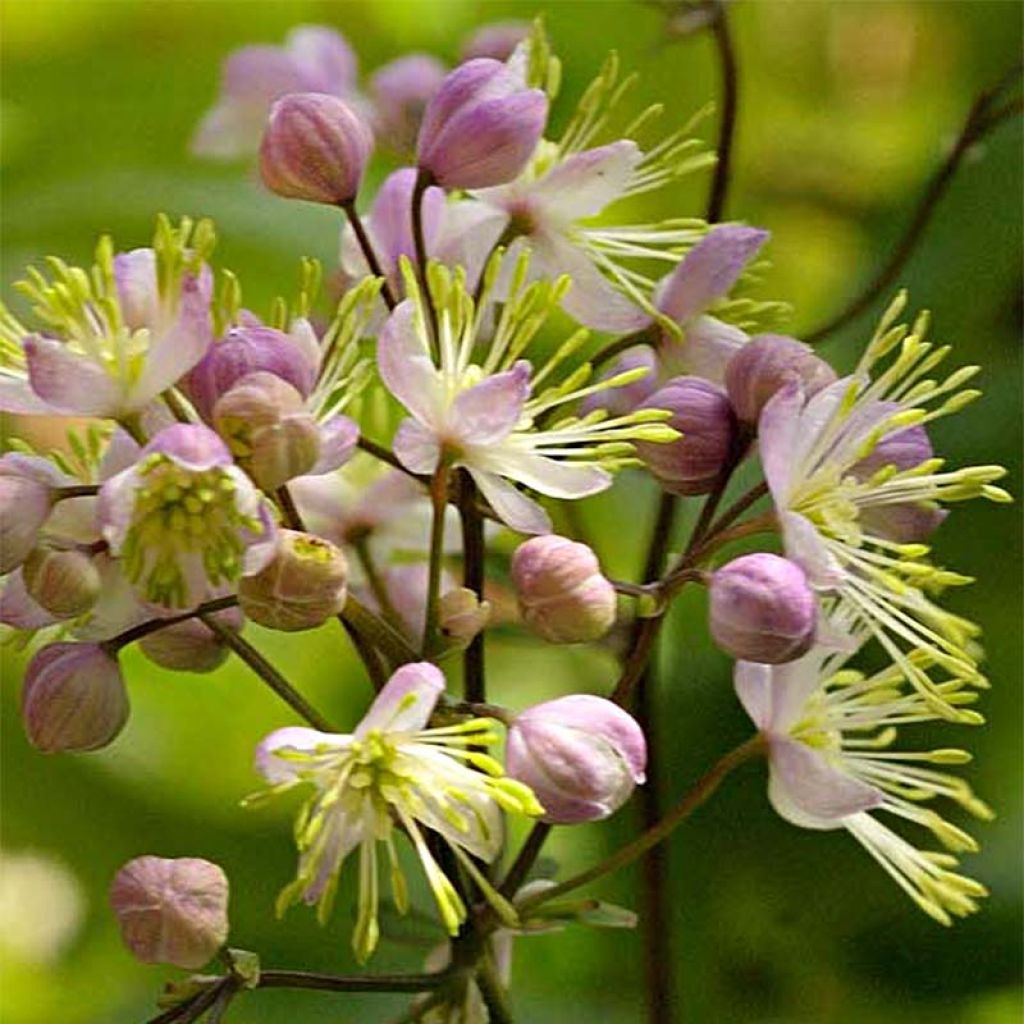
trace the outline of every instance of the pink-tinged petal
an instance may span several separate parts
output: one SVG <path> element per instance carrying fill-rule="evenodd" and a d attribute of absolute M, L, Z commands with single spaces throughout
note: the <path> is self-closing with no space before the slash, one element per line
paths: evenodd
<path fill-rule="evenodd" d="M 828 458 L 840 464 L 849 464 L 855 456 L 855 452 L 864 436 L 874 425 L 888 415 L 889 411 L 877 408 L 869 409 L 863 421 L 863 431 L 846 429 L 837 434 L 837 443 L 819 452 L 819 439 L 836 415 L 850 389 L 856 386 L 857 380 L 853 375 L 836 381 L 817 393 L 807 401 L 801 414 L 798 434 L 792 457 L 794 464 L 802 476 L 814 468 L 804 464 L 813 450 L 817 452 L 815 459 Z"/>
<path fill-rule="evenodd" d="M 242 535 L 248 542 L 242 561 L 242 575 L 249 576 L 257 574 L 269 565 L 276 553 L 278 538 L 278 526 L 272 514 L 269 502 L 258 498 L 258 506 L 256 510 L 256 517 L 260 523 L 260 532 L 255 534 L 247 532 Z"/>
<path fill-rule="evenodd" d="M 550 518 L 544 509 L 535 501 L 517 489 L 501 477 L 494 473 L 481 471 L 472 467 L 467 467 L 475 483 L 498 517 L 502 521 L 511 528 L 520 532 L 530 534 L 541 534 L 551 532 L 552 526 Z"/>
<path fill-rule="evenodd" d="M 414 473 L 429 474 L 435 471 L 440 460 L 441 450 L 437 435 L 413 418 L 406 418 L 399 426 L 393 439 L 393 448 L 396 456 L 404 467 Z"/>
<path fill-rule="evenodd" d="M 233 462 L 230 452 L 223 441 L 214 431 L 200 424 L 176 424 L 158 433 L 142 450 L 142 457 L 155 453 L 164 454 L 186 468 L 201 473 L 215 467 L 231 466 Z"/>
<path fill-rule="evenodd" d="M 130 467 L 138 460 L 142 448 L 123 428 L 117 427 L 113 433 L 100 465 L 98 474 L 101 481 L 107 480 L 116 474 Z"/>
<path fill-rule="evenodd" d="M 113 554 L 119 554 L 132 521 L 134 511 L 136 491 L 142 481 L 136 465 L 134 465 L 113 476 L 103 484 L 98 495 L 97 514 L 102 536 L 107 542 Z"/>
<path fill-rule="evenodd" d="M 449 266 L 462 266 L 466 272 L 467 287 L 471 289 L 476 286 L 487 260 L 500 239 L 509 221 L 509 216 L 505 211 L 475 200 L 458 200 L 445 207 L 443 223 L 439 231 L 434 253 L 439 260 Z"/>
<path fill-rule="evenodd" d="M 25 339 L 24 346 L 31 386 L 36 395 L 50 405 L 50 413 L 104 417 L 118 415 L 125 407 L 124 395 L 118 382 L 98 363 L 85 356 L 74 353 L 62 343 L 37 334 Z"/>
<path fill-rule="evenodd" d="M 27 478 L 45 487 L 56 487 L 81 483 L 77 479 L 59 469 L 55 464 L 45 457 L 16 452 L 9 452 L 0 457 L 0 476 L 15 476 Z"/>
<path fill-rule="evenodd" d="M 829 652 L 816 647 L 803 657 L 792 662 L 772 666 L 771 685 L 771 718 L 768 731 L 781 736 L 788 732 L 806 716 L 811 698 L 821 686 L 823 675 L 823 663 Z"/>
<path fill-rule="evenodd" d="M 414 417 L 427 424 L 436 425 L 442 400 L 440 376 L 429 353 L 414 303 L 409 299 L 398 305 L 387 321 L 378 340 L 377 362 L 381 378 L 388 389 Z"/>
<path fill-rule="evenodd" d="M 98 519 L 98 499 L 94 496 L 83 496 L 75 498 L 65 499 L 55 504 L 46 524 L 46 533 L 49 537 L 76 544 L 92 544 L 101 539 L 100 526 Z"/>
<path fill-rule="evenodd" d="M 659 309 L 666 315 L 677 322 L 682 323 L 703 312 L 716 301 L 725 296 L 768 238 L 768 231 L 736 225 L 724 225 L 714 229 L 686 255 L 665 283 L 658 298 Z"/>
<path fill-rule="evenodd" d="M 293 343 L 307 364 L 310 373 L 311 379 L 315 381 L 319 372 L 321 357 L 321 350 L 320 341 L 312 324 L 308 318 L 301 317 L 294 320 L 289 329 L 287 336 Z"/>
<path fill-rule="evenodd" d="M 759 453 L 765 478 L 776 504 L 784 508 L 788 500 L 794 464 L 794 456 L 801 427 L 800 416 L 804 402 L 803 390 L 799 381 L 795 378 L 776 392 L 762 410 L 758 425 Z"/>
<path fill-rule="evenodd" d="M 644 155 L 634 141 L 623 139 L 610 144 L 576 153 L 560 162 L 531 189 L 531 194 L 546 210 L 548 216 L 562 223 L 568 223 L 597 215 L 624 192 L 631 176 Z"/>
<path fill-rule="evenodd" d="M 796 513 L 781 511 L 779 515 L 786 555 L 802 567 L 812 587 L 821 590 L 831 590 L 839 586 L 845 578 L 845 573 L 836 558 L 829 550 L 814 525 L 803 516 Z"/>
<path fill-rule="evenodd" d="M 0 596 L 0 623 L 19 630 L 39 630 L 60 621 L 36 603 L 29 595 L 26 589 L 20 567 L 8 576 Z"/>
<path fill-rule="evenodd" d="M 683 338 L 666 337 L 661 348 L 668 376 L 687 375 L 698 376 L 719 385 L 724 385 L 727 365 L 749 339 L 748 335 L 741 329 L 710 316 L 698 316 L 686 329 Z"/>
<path fill-rule="evenodd" d="M 355 451 L 359 436 L 359 429 L 357 424 L 347 416 L 337 415 L 320 425 L 320 457 L 310 472 L 313 476 L 331 472 L 347 462 Z"/>
<path fill-rule="evenodd" d="M 114 275 L 118 298 L 126 326 L 132 331 L 155 325 L 159 317 L 160 297 L 158 288 L 156 258 L 154 250 L 150 248 L 141 248 L 116 254 L 113 260 Z"/>
<path fill-rule="evenodd" d="M 879 806 L 884 801 L 881 791 L 833 767 L 822 753 L 796 741 L 773 740 L 770 750 L 770 769 L 769 798 L 779 815 L 802 828 L 829 829 L 841 826 L 844 818 Z"/>
<path fill-rule="evenodd" d="M 499 474 L 550 497 L 566 499 L 577 499 L 601 492 L 611 486 L 612 478 L 608 472 L 596 466 L 580 465 L 514 449 L 509 446 L 497 446 L 491 449 L 473 450 L 471 464 L 488 472 Z"/>
<path fill-rule="evenodd" d="M 159 607 L 139 600 L 138 594 L 122 572 L 120 561 L 105 554 L 99 554 L 94 558 L 94 563 L 99 572 L 102 583 L 99 598 L 85 619 L 74 631 L 75 638 L 90 642 L 99 642 L 112 638 L 141 623 L 174 614 L 173 610 Z"/>
<path fill-rule="evenodd" d="M 586 253 L 558 235 L 544 235 L 531 238 L 531 247 L 538 261 L 535 271 L 552 276 L 570 275 L 572 285 L 562 302 L 563 309 L 581 323 L 594 329 L 612 333 L 630 333 L 641 329 L 650 323 L 650 316 L 619 292 L 604 276 Z"/>
<path fill-rule="evenodd" d="M 531 365 L 525 360 L 519 360 L 511 370 L 493 375 L 463 392 L 456 398 L 452 411 L 452 421 L 460 438 L 470 445 L 491 445 L 505 438 L 517 424 L 530 391 Z"/>
<path fill-rule="evenodd" d="M 341 34 L 329 27 L 305 25 L 293 29 L 286 38 L 285 50 L 302 76 L 304 84 L 303 91 L 322 92 L 342 97 L 354 87 L 357 75 L 357 59 L 352 49 Z"/>
<path fill-rule="evenodd" d="M 249 45 L 232 52 L 225 60 L 222 71 L 222 96 L 246 104 L 262 107 L 265 113 L 272 101 L 286 93 L 304 91 L 305 82 L 292 56 L 279 47 L 268 45 Z"/>
<path fill-rule="evenodd" d="M 278 729 L 267 736 L 257 745 L 254 758 L 256 770 L 271 786 L 293 781 L 301 771 L 308 767 L 293 760 L 278 756 L 278 752 L 294 751 L 311 754 L 319 749 L 344 749 L 350 742 L 350 736 L 322 732 L 308 727 L 291 726 Z"/>
<path fill-rule="evenodd" d="M 171 324 L 155 331 L 145 361 L 143 372 L 131 390 L 131 409 L 139 409 L 175 383 L 202 360 L 213 340 L 209 295 L 200 278 L 188 275 L 183 281 L 176 319 Z"/>
<path fill-rule="evenodd" d="M 34 392 L 28 379 L 14 376 L 5 376 L 0 371 L 0 411 L 13 413 L 21 415 L 53 415 L 57 412 L 50 404 L 44 401 Z"/>
<path fill-rule="evenodd" d="M 388 176 L 381 185 L 372 205 L 368 218 L 377 250 L 388 268 L 397 267 L 400 255 L 415 260 L 415 247 L 412 229 L 412 200 L 417 174 L 415 168 L 403 168 Z M 445 217 L 445 197 L 442 189 L 432 186 L 423 194 L 422 219 L 425 246 L 428 254 L 433 254 L 437 237 Z"/>
<path fill-rule="evenodd" d="M 444 676 L 436 666 L 427 662 L 405 664 L 393 674 L 377 696 L 355 731 L 355 738 L 362 738 L 375 729 L 385 733 L 414 733 L 424 729 L 445 686 Z"/>
<path fill-rule="evenodd" d="M 742 705 L 754 724 L 761 731 L 770 731 L 772 724 L 772 698 L 773 666 L 745 661 L 736 661 L 734 668 L 733 678 L 735 692 Z"/>

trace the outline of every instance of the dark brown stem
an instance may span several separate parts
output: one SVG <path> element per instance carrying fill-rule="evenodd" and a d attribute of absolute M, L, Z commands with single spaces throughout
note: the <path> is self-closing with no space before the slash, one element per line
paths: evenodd
<path fill-rule="evenodd" d="M 57 501 L 84 496 L 94 496 L 98 494 L 100 489 L 100 485 L 92 484 L 85 484 L 81 485 L 72 485 L 55 488 L 52 492 L 53 501 Z"/>
<path fill-rule="evenodd" d="M 499 888 L 501 894 L 511 899 L 526 880 L 530 871 L 543 845 L 551 831 L 552 825 L 544 823 L 538 823 L 532 828 Z"/>
<path fill-rule="evenodd" d="M 427 189 L 432 185 L 432 174 L 421 168 L 418 173 L 412 196 L 412 223 L 417 275 L 423 294 L 423 300 L 428 312 L 432 335 L 432 343 L 435 353 L 439 351 L 440 342 L 438 317 L 433 298 L 429 287 L 427 269 L 428 256 L 423 227 L 423 202 Z"/>
<path fill-rule="evenodd" d="M 264 657 L 259 651 L 239 635 L 210 615 L 202 614 L 200 618 L 218 637 L 227 646 L 283 700 L 313 727 L 321 731 L 330 732 L 334 731 L 328 721 L 294 689 L 291 685 Z"/>
<path fill-rule="evenodd" d="M 382 280 L 381 297 L 389 310 L 393 310 L 396 305 L 396 301 L 382 269 L 371 241 L 357 211 L 353 200 L 341 205 L 352 227 L 371 274 Z"/>
<path fill-rule="evenodd" d="M 357 652 L 366 670 L 375 691 L 380 692 L 387 680 L 387 673 L 381 664 L 376 649 L 352 623 L 347 620 L 340 614 L 338 618 Z"/>
<path fill-rule="evenodd" d="M 480 961 L 476 975 L 476 979 L 488 1013 L 489 1024 L 513 1024 L 513 1015 L 507 999 L 507 994 L 498 974 L 491 956 L 485 951 Z"/>
<path fill-rule="evenodd" d="M 643 345 L 652 346 L 657 343 L 660 333 L 658 327 L 653 324 L 640 330 L 611 342 L 594 355 L 591 361 L 592 366 L 595 371 L 599 369 L 619 355 L 631 348 Z"/>
<path fill-rule="evenodd" d="M 358 447 L 369 454 L 421 482 L 425 482 L 429 479 L 406 469 L 391 450 L 361 435 L 357 442 Z"/>
<path fill-rule="evenodd" d="M 371 993 L 380 992 L 398 992 L 415 993 L 434 990 L 450 978 L 447 972 L 401 975 L 359 976 L 343 976 L 293 970 L 265 970 L 260 973 L 258 988 L 288 988 L 326 991 Z"/>
<path fill-rule="evenodd" d="M 892 287 L 921 239 L 936 209 L 946 192 L 967 152 L 998 125 L 1021 111 L 1021 100 L 1014 100 L 1000 107 L 994 107 L 995 102 L 1020 74 L 1021 65 L 1016 65 L 993 87 L 979 94 L 969 110 L 958 137 L 946 159 L 929 180 L 903 235 L 889 259 L 862 291 L 840 312 L 829 321 L 804 336 L 806 341 L 814 343 L 822 340 L 848 324 L 872 306 L 878 297 Z"/>
<path fill-rule="evenodd" d="M 101 644 L 109 653 L 114 654 L 120 649 L 153 633 L 196 617 L 213 614 L 236 606 L 238 602 L 236 595 L 230 595 L 207 602 L 189 612 L 173 617 L 150 620 L 133 627 Z"/>
<path fill-rule="evenodd" d="M 738 69 L 725 7 L 723 3 L 716 2 L 709 27 L 716 45 L 720 67 L 722 99 L 721 116 L 717 146 L 717 159 L 706 211 L 706 221 L 713 223 L 721 220 L 731 179 L 738 104 Z"/>
<path fill-rule="evenodd" d="M 458 506 L 462 526 L 464 586 L 473 591 L 481 601 L 484 595 L 485 575 L 485 552 L 483 526 L 484 522 L 477 505 L 477 489 L 468 473 L 464 470 L 460 472 Z M 472 702 L 484 702 L 486 698 L 485 651 L 484 630 L 480 630 L 464 652 L 464 700 Z"/>

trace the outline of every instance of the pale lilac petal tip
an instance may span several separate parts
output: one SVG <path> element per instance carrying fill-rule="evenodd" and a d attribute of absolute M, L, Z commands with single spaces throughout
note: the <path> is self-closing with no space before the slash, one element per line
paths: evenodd
<path fill-rule="evenodd" d="M 445 688 L 445 678 L 436 666 L 427 662 L 405 664 L 393 674 L 377 696 L 366 715 L 357 728 L 355 735 L 361 737 L 374 730 L 385 732 L 416 732 L 425 728 L 436 703 Z"/>

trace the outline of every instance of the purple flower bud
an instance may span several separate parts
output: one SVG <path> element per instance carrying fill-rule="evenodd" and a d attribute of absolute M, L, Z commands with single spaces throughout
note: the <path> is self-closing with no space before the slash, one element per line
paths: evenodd
<path fill-rule="evenodd" d="M 0 575 L 7 574 L 23 563 L 35 546 L 40 531 L 50 514 L 53 501 L 53 491 L 46 471 L 42 467 L 43 460 L 9 453 L 0 459 Z"/>
<path fill-rule="evenodd" d="M 260 149 L 260 169 L 263 182 L 272 191 L 282 196 L 331 205 L 345 205 L 354 200 L 373 149 L 373 134 L 365 122 L 344 100 L 321 93 L 290 94 L 277 101 L 272 108 Z"/>
<path fill-rule="evenodd" d="M 831 366 L 815 354 L 810 347 L 790 337 L 772 334 L 762 334 L 754 337 L 739 349 L 726 368 L 725 381 L 730 400 L 738 417 L 746 423 L 756 424 L 764 406 L 787 381 L 795 377 L 799 379 L 807 396 L 811 396 L 838 379 Z"/>
<path fill-rule="evenodd" d="M 377 70 L 370 79 L 370 92 L 374 102 L 375 114 L 375 126 L 377 137 L 393 151 L 403 155 L 415 150 L 416 139 L 426 106 L 439 90 L 446 74 L 445 66 L 434 57 L 426 54 L 413 53 L 397 59 Z"/>
<path fill-rule="evenodd" d="M 777 664 L 794 660 L 806 652 L 814 642 L 817 620 L 817 606 L 814 594 L 802 569 L 791 560 L 769 553 L 756 553 L 735 558 L 713 574 L 710 585 L 710 630 L 717 645 L 737 659 L 762 663 Z"/>
<path fill-rule="evenodd" d="M 587 695 L 572 695 L 536 705 L 517 716 L 508 732 L 506 754 L 506 774 L 530 786 L 545 810 L 544 821 L 558 825 L 600 820 L 611 815 L 628 800 L 636 784 L 645 782 L 646 744 L 642 729 L 628 713 L 607 699 Z"/>
<path fill-rule="evenodd" d="M 268 565 L 255 575 L 243 577 L 239 583 L 239 604 L 245 615 L 259 624 L 275 630 L 294 631 L 314 628 L 342 610 L 347 597 L 347 563 L 340 549 L 322 538 L 292 530 L 283 530 L 279 532 L 276 551 Z"/>
<path fill-rule="evenodd" d="M 195 971 L 211 960 L 225 943 L 228 933 L 228 881 L 220 866 L 199 858 L 170 859 L 143 855 L 125 864 L 114 878 L 110 891 L 110 905 L 119 923 L 124 943 L 137 959 L 146 964 L 168 964 Z"/>
<path fill-rule="evenodd" d="M 244 377 L 216 402 L 213 412 L 213 422 L 238 462 L 264 491 L 272 492 L 293 478 L 311 472 L 320 457 L 320 430 L 314 417 L 306 411 L 303 396 L 282 378 L 266 372 L 260 372 Z"/>
<path fill-rule="evenodd" d="M 214 344 L 188 377 L 187 388 L 189 395 L 204 418 L 210 421 L 216 401 L 244 377 L 257 372 L 273 374 L 292 385 L 302 397 L 307 397 L 314 386 L 316 373 L 307 355 L 291 336 L 272 328 L 258 325 L 229 328 L 222 340 Z"/>
<path fill-rule="evenodd" d="M 27 667 L 22 694 L 22 715 L 27 735 L 33 746 L 46 753 L 88 751 L 106 746 L 118 735 L 127 720 L 129 709 L 128 697 L 117 660 L 99 645 L 79 643 L 55 643 L 40 649 Z"/>
<path fill-rule="evenodd" d="M 732 452 L 737 432 L 737 423 L 727 396 L 720 387 L 700 377 L 682 376 L 674 379 L 644 401 L 643 407 L 669 410 L 673 417 L 667 422 L 683 435 L 670 443 L 636 442 L 637 452 L 665 489 L 672 493 L 683 495 L 705 494 L 712 490 Z"/>
<path fill-rule="evenodd" d="M 101 588 L 100 574 L 91 557 L 78 549 L 59 549 L 44 544 L 33 550 L 24 563 L 22 574 L 27 592 L 40 606 L 57 618 L 72 618 L 89 610 L 97 601 Z"/>
<path fill-rule="evenodd" d="M 862 524 L 871 532 L 898 543 L 916 543 L 926 540 L 945 519 L 949 512 L 937 506 L 923 503 L 903 502 L 862 508 L 860 515 Z M 870 454 L 852 467 L 852 474 L 859 480 L 865 480 L 889 465 L 900 471 L 911 469 L 932 458 L 934 451 L 925 427 L 918 424 L 891 433 L 881 439 Z"/>
<path fill-rule="evenodd" d="M 516 177 L 530 159 L 541 137 L 547 117 L 548 100 L 542 91 L 525 87 L 520 77 L 502 63 L 488 59 L 476 59 L 458 67 L 446 77 L 438 93 L 427 106 L 418 140 L 418 166 L 430 173 L 436 182 L 446 188 L 481 188 L 505 183 Z"/>
<path fill-rule="evenodd" d="M 223 641 L 202 622 L 193 618 L 165 627 L 142 638 L 138 644 L 145 656 L 158 665 L 170 670 L 204 673 L 213 671 L 225 661 L 230 653 Z M 239 609 L 228 609 L 213 615 L 219 623 L 236 632 L 240 632 L 245 619 Z"/>
<path fill-rule="evenodd" d="M 596 555 L 588 546 L 557 535 L 544 535 L 530 539 L 519 546 L 512 557 L 511 571 L 522 617 L 543 638 L 553 643 L 578 643 L 596 640 L 605 634 L 614 623 L 616 614 L 616 595 L 613 585 L 602 575 Z"/>
<path fill-rule="evenodd" d="M 466 647 L 481 630 L 485 628 L 491 616 L 491 605 L 487 600 L 481 601 L 473 590 L 465 587 L 459 587 L 442 594 L 439 605 L 439 621 L 442 634 L 453 646 Z"/>
<path fill-rule="evenodd" d="M 467 61 L 478 58 L 489 58 L 500 61 L 506 61 L 516 48 L 530 34 L 530 23 L 525 21 L 510 20 L 486 24 L 476 30 L 465 42 L 462 49 L 462 60 Z"/>

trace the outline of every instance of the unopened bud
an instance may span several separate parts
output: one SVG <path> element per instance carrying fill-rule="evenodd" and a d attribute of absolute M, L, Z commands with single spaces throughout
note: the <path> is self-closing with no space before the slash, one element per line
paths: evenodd
<path fill-rule="evenodd" d="M 772 334 L 756 335 L 734 355 L 726 368 L 725 381 L 729 397 L 737 416 L 746 423 L 756 424 L 765 405 L 786 382 L 794 377 L 800 380 L 806 397 L 810 397 L 837 380 L 836 374 L 830 365 L 814 353 L 810 347 L 790 337 Z"/>
<path fill-rule="evenodd" d="M 676 440 L 663 444 L 638 442 L 636 446 L 638 454 L 668 492 L 683 495 L 705 494 L 712 490 L 729 460 L 735 441 L 737 423 L 727 396 L 720 387 L 700 377 L 682 376 L 676 378 L 645 400 L 643 407 L 667 410 L 673 414 L 668 424 L 683 435 Z"/>
<path fill-rule="evenodd" d="M 710 585 L 710 631 L 717 645 L 737 659 L 770 664 L 777 664 L 794 660 L 806 652 L 814 642 L 817 620 L 817 607 L 815 597 L 803 571 L 795 562 L 770 553 L 756 553 L 735 558 L 713 574 Z"/>
<path fill-rule="evenodd" d="M 516 717 L 507 735 L 506 770 L 509 776 L 528 785 L 545 809 L 544 822 L 566 824 L 605 819 L 625 803 L 636 785 L 645 781 L 646 745 L 642 729 L 628 713 L 609 700 L 589 695 L 574 695 L 535 705 Z"/>
<path fill-rule="evenodd" d="M 259 624 L 275 630 L 294 631 L 315 628 L 343 609 L 347 595 L 347 562 L 341 550 L 328 541 L 313 535 L 291 530 L 280 530 L 276 552 L 270 563 L 257 574 L 243 577 L 239 584 L 239 604 L 245 615 Z"/>
<path fill-rule="evenodd" d="M 124 943 L 137 959 L 146 964 L 168 964 L 190 970 L 198 969 L 210 961 L 225 944 L 228 934 L 228 881 L 220 866 L 199 858 L 170 859 L 143 855 L 125 864 L 114 878 L 110 891 L 110 905 L 119 923 Z"/>
<path fill-rule="evenodd" d="M 545 535 L 530 539 L 518 547 L 513 556 L 511 571 L 523 619 L 542 637 L 552 643 L 578 643 L 596 640 L 605 634 L 614 623 L 616 614 L 616 595 L 613 585 L 602 575 L 596 554 L 587 546 L 556 535 Z"/>
<path fill-rule="evenodd" d="M 487 600 L 481 600 L 470 588 L 460 587 L 447 592 L 441 597 L 439 607 L 439 619 L 441 631 L 445 638 L 457 646 L 467 646 L 481 630 L 485 628 L 491 616 L 491 605 Z"/>
<path fill-rule="evenodd" d="M 139 647 L 147 657 L 156 664 L 166 669 L 199 673 L 211 672 L 220 666 L 227 658 L 230 652 L 224 642 L 199 619 L 193 618 L 168 626 L 149 634 L 140 640 Z M 245 618 L 238 609 L 228 609 L 213 615 L 219 623 L 236 632 L 240 632 Z"/>
<path fill-rule="evenodd" d="M 526 88 L 521 78 L 504 63 L 481 57 L 464 63 L 448 75 L 426 109 L 418 140 L 418 166 L 430 173 L 434 181 L 445 188 L 481 188 L 502 184 L 515 178 L 530 159 L 541 137 L 547 117 L 548 103 L 546 95 L 540 90 Z"/>
<path fill-rule="evenodd" d="M 413 53 L 399 58 L 378 69 L 370 79 L 370 92 L 374 101 L 375 125 L 378 138 L 393 151 L 400 154 L 406 154 L 414 150 L 418 132 L 426 106 L 438 91 L 446 75 L 445 66 L 434 57 L 426 54 Z"/>
<path fill-rule="evenodd" d="M 884 505 L 870 505 L 861 509 L 860 520 L 867 531 L 899 543 L 912 543 L 926 540 L 946 518 L 947 511 L 931 503 L 898 502 Z M 865 480 L 886 467 L 892 466 L 898 471 L 913 469 L 932 458 L 934 451 L 925 427 L 919 423 L 887 434 L 875 446 L 871 453 L 852 467 L 851 472 L 858 480 Z"/>
<path fill-rule="evenodd" d="M 490 58 L 501 61 L 507 60 L 519 44 L 527 38 L 530 32 L 530 23 L 526 21 L 509 20 L 482 25 L 464 43 L 462 49 L 462 59 L 466 61 L 476 58 Z"/>
<path fill-rule="evenodd" d="M 373 135 L 367 124 L 347 103 L 336 97 L 320 93 L 288 94 L 275 103 L 271 111 L 260 149 L 260 167 L 262 180 L 269 189 L 282 196 L 332 205 L 345 205 L 355 198 L 373 148 Z"/>
<path fill-rule="evenodd" d="M 187 376 L 187 389 L 189 396 L 205 419 L 211 420 L 217 400 L 247 376 L 258 373 L 271 374 L 287 382 L 303 397 L 310 395 L 316 379 L 316 370 L 302 344 L 283 332 L 266 326 L 237 326 L 228 330 L 222 340 L 210 346 L 205 356 Z"/>
<path fill-rule="evenodd" d="M 264 491 L 273 491 L 295 477 L 308 473 L 317 463 L 320 453 L 320 433 L 315 418 L 305 410 L 305 404 L 299 392 L 283 379 L 267 372 L 258 372 L 244 377 L 216 402 L 213 414 L 214 424 L 238 461 Z"/>
<path fill-rule="evenodd" d="M 88 611 L 96 602 L 102 585 L 99 572 L 89 555 L 74 548 L 61 549 L 40 544 L 25 560 L 21 573 L 27 591 L 32 600 L 58 619 L 69 619 Z"/>
<path fill-rule="evenodd" d="M 129 709 L 128 697 L 117 660 L 98 645 L 81 643 L 54 643 L 39 650 L 27 667 L 22 694 L 22 716 L 28 738 L 34 747 L 46 753 L 88 751 L 106 746 L 118 735 L 127 720 Z"/>
<path fill-rule="evenodd" d="M 52 489 L 44 481 L 29 474 L 18 472 L 18 457 L 6 456 L 0 460 L 0 575 L 10 572 L 23 563 L 36 544 L 40 530 L 49 516 L 52 505 Z"/>

